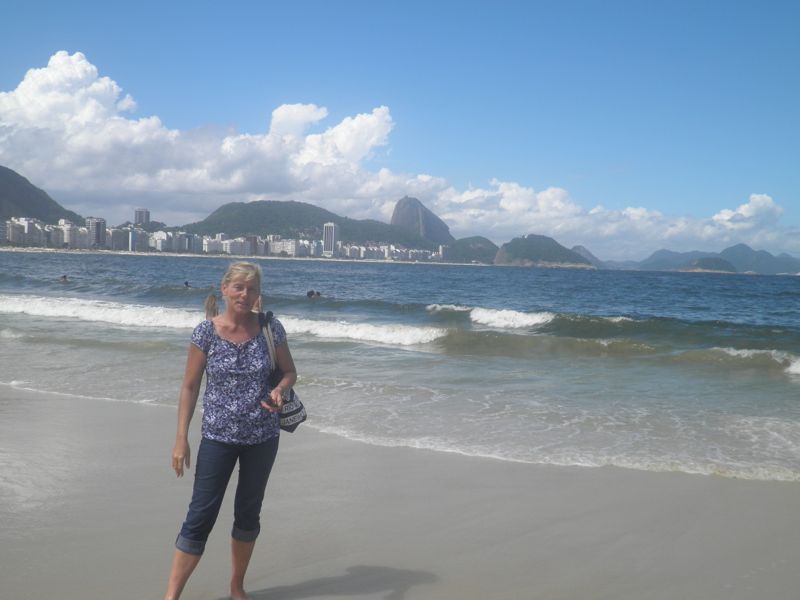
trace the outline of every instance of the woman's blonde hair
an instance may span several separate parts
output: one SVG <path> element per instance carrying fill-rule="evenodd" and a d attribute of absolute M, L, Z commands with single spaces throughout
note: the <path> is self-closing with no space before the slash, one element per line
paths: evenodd
<path fill-rule="evenodd" d="M 212 293 L 207 296 L 204 304 L 205 314 L 205 318 L 209 320 L 217 316 L 219 312 L 216 295 Z"/>
<path fill-rule="evenodd" d="M 248 262 L 236 262 L 229 265 L 222 279 L 222 284 L 228 284 L 234 279 L 241 278 L 248 282 L 255 279 L 259 289 L 261 288 L 262 274 L 260 266 L 256 264 Z"/>
<path fill-rule="evenodd" d="M 241 278 L 247 281 L 255 280 L 259 289 L 261 286 L 262 272 L 260 266 L 256 264 L 247 262 L 236 262 L 230 264 L 224 275 L 221 283 L 224 285 L 230 283 L 233 279 Z M 204 305 L 206 319 L 211 319 L 219 314 L 217 298 L 215 294 L 211 292 L 206 299 Z M 260 311 L 261 297 L 259 294 L 258 309 Z"/>

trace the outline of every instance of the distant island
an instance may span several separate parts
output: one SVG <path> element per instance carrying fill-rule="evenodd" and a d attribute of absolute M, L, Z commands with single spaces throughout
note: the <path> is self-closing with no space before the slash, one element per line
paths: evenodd
<path fill-rule="evenodd" d="M 502 245 L 495 256 L 494 264 L 533 267 L 550 267 L 554 266 L 574 268 L 596 268 L 591 262 L 578 253 L 568 249 L 548 236 L 530 234 L 512 240 Z"/>
<path fill-rule="evenodd" d="M 714 257 L 712 256 L 699 258 L 691 262 L 687 268 L 681 270 L 708 272 L 733 273 L 738 273 L 737 269 L 728 261 L 720 257 Z"/>
<path fill-rule="evenodd" d="M 201 221 L 178 227 L 169 227 L 156 221 L 126 222 L 108 230 L 112 233 L 105 239 L 105 221 L 101 218 L 85 218 L 61 206 L 45 192 L 11 169 L 0 165 L 0 245 L 67 247 L 94 247 L 143 251 L 165 251 L 211 253 L 274 254 L 284 256 L 320 256 L 325 223 L 336 227 L 339 257 L 431 261 L 545 268 L 616 269 L 771 274 L 800 274 L 800 260 L 787 254 L 774 255 L 762 250 L 755 250 L 744 244 L 737 244 L 718 252 L 658 250 L 643 261 L 603 261 L 581 244 L 569 249 L 548 236 L 530 233 L 511 240 L 499 246 L 479 235 L 455 240 L 444 222 L 416 198 L 405 196 L 396 203 L 390 224 L 368 219 L 351 219 L 307 203 L 292 201 L 233 202 L 221 206 Z M 101 226 L 104 231 L 101 245 L 98 231 Z"/>

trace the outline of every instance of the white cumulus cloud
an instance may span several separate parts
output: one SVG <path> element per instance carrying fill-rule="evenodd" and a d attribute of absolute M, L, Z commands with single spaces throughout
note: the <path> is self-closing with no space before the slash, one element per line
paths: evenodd
<path fill-rule="evenodd" d="M 120 212 L 117 221 L 127 217 L 132 206 L 155 198 L 154 214 L 171 214 L 178 222 L 199 219 L 224 202 L 254 199 L 293 199 L 321 203 L 333 211 L 357 202 L 356 213 L 385 212 L 384 202 L 402 192 L 404 177 L 396 178 L 363 170 L 359 164 L 387 143 L 394 124 L 386 106 L 349 117 L 319 133 L 307 133 L 327 117 L 327 108 L 309 104 L 286 104 L 274 109 L 267 133 L 249 134 L 208 130 L 184 131 L 166 128 L 157 116 L 134 118 L 135 102 L 115 81 L 101 75 L 81 52 L 70 55 L 62 50 L 51 57 L 46 68 L 30 69 L 15 90 L 0 93 L 0 163 L 15 169 L 59 198 L 72 199 L 72 207 L 85 213 L 106 214 Z"/>
<path fill-rule="evenodd" d="M 752 229 L 761 225 L 775 223 L 782 213 L 782 208 L 775 203 L 772 198 L 765 194 L 752 194 L 747 203 L 741 205 L 735 210 L 724 209 L 713 216 L 712 221 L 723 229 L 730 230 L 745 230 Z"/>
<path fill-rule="evenodd" d="M 326 108 L 317 106 L 313 104 L 285 104 L 275 109 L 272 113 L 271 123 L 269 131 L 271 135 L 284 136 L 284 135 L 298 137 L 302 136 L 308 128 L 327 117 L 328 113 Z"/>
<path fill-rule="evenodd" d="M 29 70 L 15 90 L 0 92 L 0 163 L 16 170 L 71 209 L 85 215 L 106 216 L 113 224 L 131 218 L 134 206 L 149 205 L 154 218 L 175 225 L 201 219 L 224 202 L 267 199 L 307 201 L 352 218 L 389 219 L 395 202 L 405 194 L 419 198 L 448 224 L 456 237 L 483 235 L 498 243 L 529 233 L 549 235 L 566 245 L 583 244 L 602 258 L 638 258 L 659 248 L 720 250 L 727 244 L 746 242 L 756 247 L 800 253 L 800 232 L 780 227 L 781 206 L 766 194 L 753 194 L 735 209 L 725 208 L 708 217 L 671 216 L 639 205 L 612 211 L 600 205 L 586 209 L 573 200 L 567 190 L 553 186 L 539 191 L 518 182 L 493 179 L 486 186 L 457 190 L 443 177 L 425 173 L 397 173 L 385 168 L 368 169 L 367 161 L 379 162 L 381 149 L 387 147 L 394 124 L 389 107 L 382 105 L 327 125 L 328 109 L 314 104 L 284 104 L 274 109 L 266 132 L 247 133 L 209 128 L 185 131 L 167 128 L 157 116 L 135 116 L 136 101 L 115 81 L 101 73 L 83 54 L 57 51 L 44 67 Z"/>

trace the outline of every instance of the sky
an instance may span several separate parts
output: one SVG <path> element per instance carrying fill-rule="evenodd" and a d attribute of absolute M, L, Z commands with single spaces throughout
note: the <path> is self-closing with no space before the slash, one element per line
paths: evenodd
<path fill-rule="evenodd" d="M 792 1 L 453 1 L 201 2 L 76 3 L 5 0 L 0 36 L 0 163 L 22 174 L 64 206 L 83 215 L 105 217 L 111 225 L 133 219 L 134 207 L 149 207 L 152 218 L 174 226 L 201 220 L 224 203 L 260 200 L 296 200 L 315 204 L 343 216 L 389 221 L 397 199 L 415 196 L 447 223 L 456 239 L 479 234 L 499 244 L 529 233 L 551 236 L 566 246 L 583 245 L 602 259 L 641 260 L 657 249 L 719 251 L 735 243 L 800 256 L 800 3 Z"/>

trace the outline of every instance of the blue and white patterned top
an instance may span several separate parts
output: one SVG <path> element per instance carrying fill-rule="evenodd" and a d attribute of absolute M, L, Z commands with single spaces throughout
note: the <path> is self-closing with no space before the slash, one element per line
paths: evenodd
<path fill-rule="evenodd" d="M 201 431 L 204 438 L 232 444 L 249 445 L 261 443 L 279 434 L 279 415 L 266 410 L 259 403 L 269 395 L 267 380 L 272 367 L 263 330 L 251 339 L 239 344 L 224 339 L 218 335 L 212 321 L 204 320 L 193 330 L 191 342 L 207 355 L 206 372 L 206 385 L 203 401 L 204 411 Z M 275 347 L 286 343 L 286 331 L 277 319 L 271 319 L 271 325 Z"/>

